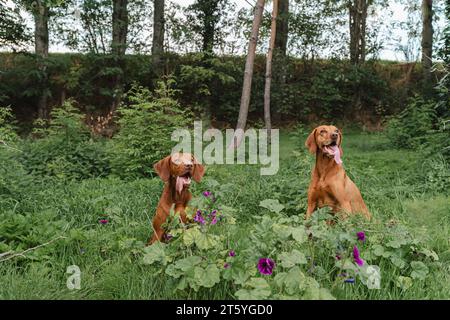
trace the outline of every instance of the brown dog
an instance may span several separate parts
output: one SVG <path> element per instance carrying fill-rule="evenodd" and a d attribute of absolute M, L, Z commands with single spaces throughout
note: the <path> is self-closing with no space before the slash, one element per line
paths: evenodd
<path fill-rule="evenodd" d="M 174 212 L 179 213 L 183 223 L 187 223 L 186 211 L 186 207 L 192 196 L 188 188 L 191 182 L 191 178 L 198 182 L 200 182 L 204 174 L 204 166 L 197 162 L 194 156 L 188 153 L 176 153 L 161 160 L 154 165 L 154 169 L 159 176 L 165 183 L 165 184 L 153 221 L 153 225 L 154 233 L 151 239 L 149 239 L 148 244 L 163 240 L 164 232 L 162 225 L 166 220 L 170 213 L 172 206 L 174 206 Z"/>
<path fill-rule="evenodd" d="M 342 135 L 338 128 L 334 126 L 321 125 L 313 130 L 307 139 L 305 144 L 311 153 L 316 155 L 316 163 L 312 173 L 312 178 L 308 192 L 308 206 L 305 219 L 310 218 L 314 210 L 326 206 L 331 207 L 334 213 L 341 212 L 345 214 L 361 213 L 369 220 L 371 216 L 363 200 L 359 190 L 350 178 L 346 174 L 342 164 L 341 155 L 343 154 L 341 145 L 342 141 Z"/>

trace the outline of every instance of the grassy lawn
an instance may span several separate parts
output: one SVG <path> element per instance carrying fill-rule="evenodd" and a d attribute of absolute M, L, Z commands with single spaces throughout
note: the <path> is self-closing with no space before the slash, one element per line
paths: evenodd
<path fill-rule="evenodd" d="M 222 195 L 220 200 L 224 213 L 232 208 L 234 221 L 210 231 L 224 241 L 216 248 L 203 251 L 175 242 L 167 246 L 167 263 L 143 264 L 143 244 L 151 234 L 150 223 L 162 189 L 162 182 L 155 178 L 127 181 L 111 178 L 94 179 L 75 182 L 61 182 L 45 179 L 18 181 L 15 194 L 0 193 L 0 252 L 14 251 L 20 252 L 61 236 L 65 237 L 16 257 L 0 262 L 0 299 L 195 299 L 235 299 L 237 291 L 242 289 L 240 297 L 250 293 L 262 298 L 322 298 L 318 291 L 310 296 L 302 294 L 302 282 L 295 288 L 281 287 L 277 293 L 275 283 L 282 282 L 282 276 L 294 270 L 302 277 L 312 277 L 336 299 L 411 299 L 450 298 L 450 198 L 448 193 L 436 191 L 435 180 L 448 179 L 448 169 L 445 165 L 427 161 L 414 152 L 393 149 L 383 135 L 349 131 L 344 137 L 344 165 L 349 175 L 358 186 L 374 218 L 370 223 L 352 220 L 331 228 L 320 221 L 308 228 L 317 232 L 301 243 L 287 238 L 274 238 L 276 228 L 288 228 L 291 223 L 303 228 L 302 219 L 306 209 L 306 196 L 313 156 L 308 155 L 303 145 L 306 135 L 283 132 L 281 136 L 279 172 L 274 176 L 259 176 L 259 167 L 251 165 L 224 165 L 208 166 L 205 182 L 191 186 L 194 196 L 201 197 L 201 192 L 218 183 Z M 211 257 L 212 252 L 225 253 L 230 249 L 236 250 L 236 258 L 249 278 L 264 278 L 271 286 L 272 293 L 268 297 L 254 285 L 236 280 L 237 276 L 220 271 L 220 280 L 213 286 L 180 286 L 181 279 L 167 274 L 168 267 L 181 257 L 188 257 L 195 254 L 220 266 L 227 258 Z M 381 271 L 381 289 L 369 289 L 357 279 L 353 284 L 338 279 L 339 269 L 334 262 L 334 234 L 338 238 L 360 229 L 366 231 L 367 243 L 361 245 L 362 257 L 379 266 Z M 262 253 L 273 256 L 277 263 L 273 276 L 259 276 L 253 258 Z M 77 264 L 81 271 L 81 289 L 71 291 L 66 288 L 66 267 Z M 299 249 L 306 260 L 291 268 L 277 255 L 277 249 L 288 252 Z M 399 244 L 386 244 L 390 251 L 385 257 L 375 254 L 375 246 L 394 240 L 405 228 L 412 241 Z M 277 199 L 284 207 L 281 212 L 275 213 L 260 206 L 260 202 L 266 199 Z M 445 168 L 434 175 L 429 175 L 429 168 L 439 166 Z M 102 225 L 97 222 L 106 217 L 110 223 Z M 428 249 L 427 254 L 417 253 L 424 248 Z"/>

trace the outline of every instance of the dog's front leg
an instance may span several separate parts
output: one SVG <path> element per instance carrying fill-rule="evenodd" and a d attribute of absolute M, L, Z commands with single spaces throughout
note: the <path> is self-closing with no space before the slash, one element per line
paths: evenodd
<path fill-rule="evenodd" d="M 317 197 L 313 189 L 313 188 L 310 187 L 308 193 L 308 204 L 306 213 L 305 218 L 305 220 L 309 219 L 312 215 L 312 214 L 315 210 L 317 206 Z"/>
<path fill-rule="evenodd" d="M 183 204 L 177 204 L 175 207 L 175 212 L 180 214 L 181 220 L 185 225 L 188 222 L 186 212 L 186 206 Z"/>

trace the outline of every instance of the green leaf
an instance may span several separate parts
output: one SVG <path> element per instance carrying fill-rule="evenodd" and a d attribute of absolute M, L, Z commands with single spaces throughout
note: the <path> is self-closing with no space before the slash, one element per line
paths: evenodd
<path fill-rule="evenodd" d="M 411 277 L 414 279 L 424 280 L 426 277 L 429 271 L 428 267 L 422 262 L 418 261 L 412 261 L 411 263 L 411 267 L 413 270 L 411 273 Z"/>
<path fill-rule="evenodd" d="M 396 255 L 392 255 L 390 258 L 391 262 L 396 266 L 401 269 L 403 269 L 406 265 L 406 261 L 398 256 Z"/>
<path fill-rule="evenodd" d="M 387 243 L 386 242 L 386 246 L 397 249 L 404 245 L 411 243 L 411 241 L 405 237 L 399 237 L 398 239 L 392 240 Z"/>
<path fill-rule="evenodd" d="M 201 233 L 198 227 L 194 227 L 186 230 L 183 235 L 183 243 L 187 246 L 189 247 L 193 245 L 200 234 Z"/>
<path fill-rule="evenodd" d="M 195 243 L 199 249 L 203 250 L 207 250 L 213 248 L 215 248 L 218 244 L 217 236 L 205 233 L 200 232 L 200 233 L 197 238 Z"/>
<path fill-rule="evenodd" d="M 149 246 L 144 249 L 145 255 L 144 253 L 143 260 L 144 264 L 152 265 L 153 264 L 157 262 L 159 262 L 164 265 L 171 261 L 170 257 L 166 256 L 165 251 L 165 249 L 166 245 L 161 243 L 156 243 L 156 244 Z"/>
<path fill-rule="evenodd" d="M 211 288 L 212 287 L 216 284 L 220 282 L 220 272 L 216 265 L 212 264 L 210 264 L 205 270 L 201 268 L 197 267 L 195 270 L 195 277 L 199 284 L 199 285 L 207 288 Z"/>
<path fill-rule="evenodd" d="M 305 289 L 305 276 L 297 265 L 287 272 L 276 273 L 278 274 L 273 278 L 278 287 L 283 289 L 284 288 L 286 292 L 291 295 L 299 292 L 300 291 Z"/>
<path fill-rule="evenodd" d="M 373 254 L 377 256 L 385 258 L 389 258 L 391 256 L 391 252 L 386 250 L 385 249 L 383 246 L 377 244 L 373 246 Z"/>
<path fill-rule="evenodd" d="M 285 252 L 281 253 L 279 257 L 281 264 L 284 268 L 290 268 L 297 264 L 303 264 L 307 263 L 305 255 L 301 252 L 295 249 L 290 252 L 291 253 Z"/>
<path fill-rule="evenodd" d="M 413 282 L 412 278 L 409 277 L 399 276 L 396 282 L 396 286 L 402 290 L 407 290 L 412 286 Z"/>
<path fill-rule="evenodd" d="M 198 256 L 189 256 L 189 257 L 176 261 L 175 265 L 177 269 L 179 269 L 185 272 L 189 271 L 190 270 L 200 263 L 202 259 Z"/>
<path fill-rule="evenodd" d="M 278 200 L 274 199 L 267 199 L 260 201 L 259 206 L 260 206 L 269 210 L 272 212 L 277 213 L 281 212 L 285 207 L 283 206 L 285 205 L 280 204 Z"/>
<path fill-rule="evenodd" d="M 290 232 L 293 238 L 300 244 L 306 242 L 307 238 L 306 230 L 305 230 L 304 226 L 300 226 L 298 227 L 292 227 L 290 230 Z"/>
<path fill-rule="evenodd" d="M 439 257 L 435 251 L 424 248 L 418 252 L 424 254 L 425 256 L 430 258 L 434 261 L 439 261 Z"/>
<path fill-rule="evenodd" d="M 245 286 L 253 289 L 242 289 L 238 290 L 235 294 L 239 300 L 259 300 L 264 299 L 269 297 L 271 293 L 270 287 L 266 280 L 261 278 L 251 278 L 249 282 L 247 282 Z"/>
<path fill-rule="evenodd" d="M 330 293 L 328 289 L 325 288 L 309 287 L 303 296 L 304 299 L 311 300 L 336 300 L 336 298 Z"/>

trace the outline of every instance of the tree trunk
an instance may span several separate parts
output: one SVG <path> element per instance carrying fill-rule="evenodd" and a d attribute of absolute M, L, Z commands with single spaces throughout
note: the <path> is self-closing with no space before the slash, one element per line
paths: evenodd
<path fill-rule="evenodd" d="M 352 64 L 357 65 L 361 64 L 365 62 L 366 54 L 366 38 L 365 40 L 366 32 L 366 23 L 368 8 L 368 0 L 352 0 L 349 4 L 349 18 L 350 40 L 350 60 Z"/>
<path fill-rule="evenodd" d="M 369 3 L 370 0 L 352 0 L 349 3 L 349 18 L 350 40 L 350 61 L 352 65 L 359 66 L 365 62 L 366 56 L 366 39 L 367 15 Z M 352 100 L 352 111 L 353 113 L 360 109 L 362 105 L 362 89 L 358 82 L 356 83 L 354 89 L 354 94 Z"/>
<path fill-rule="evenodd" d="M 253 72 L 257 41 L 258 39 L 259 29 L 261 24 L 265 0 L 257 0 L 254 10 L 254 16 L 251 35 L 249 42 L 244 74 L 243 85 L 240 107 L 238 120 L 236 129 L 245 130 L 250 100 L 251 89 Z M 233 147 L 238 147 L 242 139 L 242 135 L 235 135 L 233 143 Z"/>
<path fill-rule="evenodd" d="M 127 42 L 126 41 L 128 29 L 128 9 L 127 11 L 128 0 L 114 0 L 113 3 L 112 31 L 112 53 L 119 57 L 123 57 L 125 54 Z"/>
<path fill-rule="evenodd" d="M 432 23 L 433 15 L 432 4 L 432 0 L 422 0 L 422 21 L 423 25 L 422 32 L 422 40 L 421 44 L 422 48 L 422 63 L 425 85 L 430 84 L 431 80 L 432 56 L 433 34 L 433 28 Z"/>
<path fill-rule="evenodd" d="M 114 114 L 119 105 L 120 105 L 123 93 L 123 82 L 124 58 L 127 45 L 128 21 L 128 9 L 127 11 L 128 0 L 114 0 L 113 3 L 112 32 L 112 37 L 111 50 L 114 58 L 114 62 L 120 71 L 114 78 L 114 90 L 113 103 L 110 111 Z"/>
<path fill-rule="evenodd" d="M 48 20 L 49 14 L 49 9 L 43 1 L 35 1 L 35 7 L 33 12 L 35 25 L 35 54 L 39 57 L 38 70 L 42 73 L 43 79 L 42 91 L 40 96 L 38 99 L 38 117 L 41 119 L 46 119 L 48 116 L 47 104 L 48 94 L 48 79 L 46 61 L 48 57 L 49 43 Z"/>
<path fill-rule="evenodd" d="M 153 32 L 152 55 L 152 62 L 155 72 L 158 76 L 162 75 L 164 68 L 162 59 L 162 55 L 164 51 L 164 37 L 165 29 L 164 8 L 165 4 L 164 0 L 154 0 L 154 15 Z"/>
<path fill-rule="evenodd" d="M 267 131 L 267 135 L 270 143 L 271 137 L 271 125 L 270 102 L 271 87 L 272 71 L 272 60 L 274 48 L 275 46 L 277 26 L 278 2 L 278 0 L 273 0 L 273 7 L 271 27 L 270 42 L 267 56 L 266 61 L 265 89 L 264 94 L 264 116 L 265 126 Z"/>
<path fill-rule="evenodd" d="M 286 56 L 289 27 L 289 0 L 281 0 L 278 6 L 276 25 L 276 29 L 277 31 L 275 37 L 275 42 L 274 47 L 279 55 Z"/>
<path fill-rule="evenodd" d="M 274 83 L 279 86 L 280 93 L 284 94 L 284 85 L 286 84 L 288 72 L 287 65 L 288 67 L 287 58 L 287 46 L 289 30 L 289 0 L 282 0 L 278 2 L 278 10 L 276 23 L 275 46 L 274 44 L 273 57 L 272 78 Z M 281 121 L 281 113 L 274 110 L 273 117 L 273 121 Z"/>

